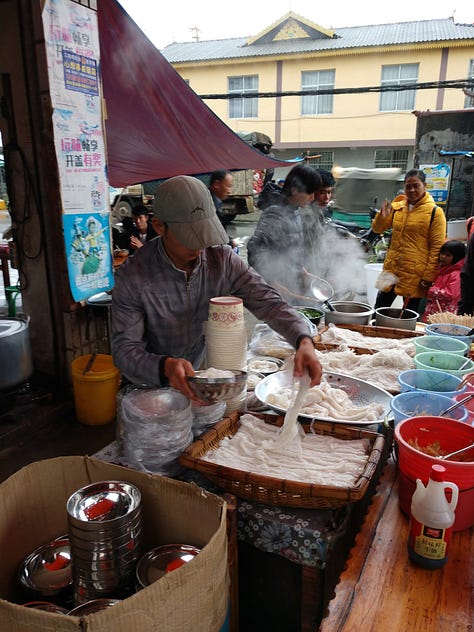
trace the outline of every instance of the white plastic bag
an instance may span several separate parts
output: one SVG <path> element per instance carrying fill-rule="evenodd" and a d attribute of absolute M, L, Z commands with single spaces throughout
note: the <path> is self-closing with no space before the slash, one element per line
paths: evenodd
<path fill-rule="evenodd" d="M 387 292 L 391 288 L 398 283 L 399 279 L 396 275 L 390 272 L 386 271 L 382 271 L 376 280 L 375 285 L 376 289 Z"/>

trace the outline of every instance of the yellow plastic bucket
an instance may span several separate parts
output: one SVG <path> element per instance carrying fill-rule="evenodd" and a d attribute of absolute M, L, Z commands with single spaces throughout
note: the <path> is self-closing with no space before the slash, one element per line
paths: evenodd
<path fill-rule="evenodd" d="M 119 387 L 120 373 L 113 363 L 112 356 L 98 353 L 89 371 L 83 374 L 91 355 L 87 355 L 76 358 L 71 364 L 76 417 L 79 422 L 88 425 L 103 425 L 112 422 L 116 415 L 116 395 Z"/>

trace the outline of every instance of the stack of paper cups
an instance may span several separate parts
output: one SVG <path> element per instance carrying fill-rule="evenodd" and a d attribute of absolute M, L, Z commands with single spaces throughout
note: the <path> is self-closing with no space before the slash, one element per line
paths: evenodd
<path fill-rule="evenodd" d="M 215 297 L 210 300 L 208 320 L 205 327 L 206 341 L 207 366 L 223 370 L 245 370 L 247 354 L 247 340 L 242 298 L 230 296 Z M 244 386 L 241 393 L 227 402 L 226 413 L 241 409 L 246 399 L 246 387 Z"/>

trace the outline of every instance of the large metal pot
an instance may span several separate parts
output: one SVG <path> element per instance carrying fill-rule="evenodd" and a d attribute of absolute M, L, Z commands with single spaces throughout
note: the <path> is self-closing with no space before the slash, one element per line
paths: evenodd
<path fill-rule="evenodd" d="M 415 330 L 417 321 L 419 317 L 418 313 L 412 310 L 388 307 L 383 307 L 375 310 L 375 324 L 378 326 L 390 327 L 409 330 Z M 399 318 L 401 314 L 403 318 Z"/>
<path fill-rule="evenodd" d="M 17 317 L 0 317 L 0 390 L 6 390 L 14 387 L 28 380 L 33 375 L 33 366 L 31 348 L 29 334 L 29 323 L 30 317 L 25 314 L 18 314 Z"/>
<path fill-rule="evenodd" d="M 325 323 L 326 324 L 332 323 L 337 325 L 342 324 L 367 325 L 374 314 L 374 310 L 369 304 L 365 303 L 350 301 L 331 301 L 331 305 L 335 308 L 333 312 L 323 306 L 322 309 L 324 313 Z"/>

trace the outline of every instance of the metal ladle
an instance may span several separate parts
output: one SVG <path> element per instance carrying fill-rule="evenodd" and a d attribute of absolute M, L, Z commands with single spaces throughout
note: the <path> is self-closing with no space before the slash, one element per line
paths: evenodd
<path fill-rule="evenodd" d="M 474 398 L 474 392 L 472 392 L 465 397 L 454 404 L 445 410 L 441 412 L 439 416 L 441 416 L 442 417 L 456 409 L 460 406 Z"/>
<path fill-rule="evenodd" d="M 331 311 L 336 311 L 329 301 L 334 295 L 334 290 L 330 284 L 322 278 L 314 277 L 311 283 L 311 291 L 314 297 Z"/>
<path fill-rule="evenodd" d="M 474 447 L 474 443 L 471 443 L 470 445 L 442 456 L 438 457 L 441 460 L 446 460 L 452 457 L 468 450 Z"/>

